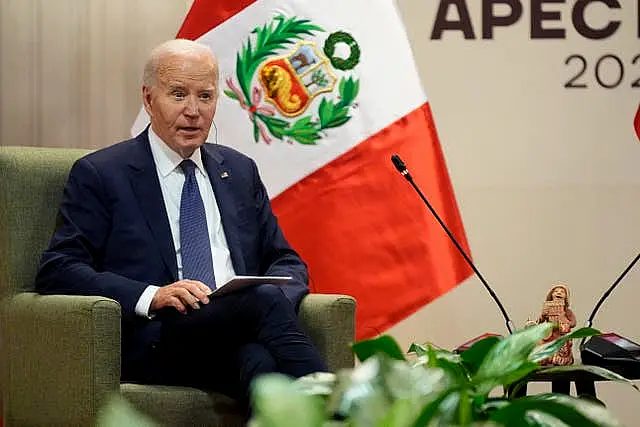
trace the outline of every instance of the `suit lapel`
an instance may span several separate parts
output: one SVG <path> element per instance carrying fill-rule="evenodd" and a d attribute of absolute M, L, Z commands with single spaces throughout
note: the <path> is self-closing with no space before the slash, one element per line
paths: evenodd
<path fill-rule="evenodd" d="M 224 163 L 224 159 L 214 146 L 209 144 L 204 144 L 201 148 L 203 163 L 209 176 L 220 214 L 223 228 L 236 274 L 243 274 L 246 270 L 246 266 L 242 254 L 242 250 L 238 236 L 236 231 L 238 222 L 237 213 L 238 204 L 234 195 L 234 178 L 229 170 Z"/>
<path fill-rule="evenodd" d="M 136 151 L 130 160 L 129 179 L 143 215 L 156 241 L 163 260 L 171 274 L 174 282 L 178 280 L 176 255 L 169 223 L 156 169 L 149 144 L 148 135 L 146 131 L 137 137 Z"/>

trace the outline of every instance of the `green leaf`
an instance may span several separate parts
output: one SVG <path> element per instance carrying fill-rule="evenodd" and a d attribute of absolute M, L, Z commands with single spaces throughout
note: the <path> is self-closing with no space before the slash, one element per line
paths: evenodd
<path fill-rule="evenodd" d="M 436 367 L 438 362 L 437 357 L 436 351 L 431 344 L 427 344 L 427 351 L 428 361 L 427 366 L 432 367 Z"/>
<path fill-rule="evenodd" d="M 438 368 L 444 370 L 450 379 L 451 383 L 458 387 L 465 388 L 470 388 L 470 376 L 462 362 L 460 356 L 449 351 L 440 349 L 436 349 L 430 344 L 423 346 L 417 344 L 411 347 L 418 350 L 422 355 L 414 362 L 414 366 L 424 366 L 432 368 Z"/>
<path fill-rule="evenodd" d="M 258 123 L 256 119 L 254 117 L 253 122 L 253 131 L 254 141 L 257 143 L 259 141 L 260 137 L 260 132 Z"/>
<path fill-rule="evenodd" d="M 347 419 L 355 425 L 375 425 L 376 421 L 382 418 L 393 403 L 390 394 L 385 391 L 384 380 L 389 374 L 389 360 L 384 354 L 371 356 L 351 371 L 338 371 L 338 382 L 333 393 L 329 398 L 327 409 L 330 414 L 338 415 L 343 419 Z"/>
<path fill-rule="evenodd" d="M 570 396 L 559 394 L 542 394 L 534 396 L 529 396 L 514 400 L 511 404 L 495 411 L 490 417 L 490 421 L 494 421 L 508 427 L 521 425 L 519 420 L 523 419 L 528 412 L 533 411 L 546 414 L 570 426 L 589 427 L 617 427 L 622 425 L 607 409 L 602 406 L 586 400 L 574 398 Z"/>
<path fill-rule="evenodd" d="M 568 427 L 567 424 L 548 414 L 535 411 L 528 411 L 525 416 L 523 420 L 523 427 Z"/>
<path fill-rule="evenodd" d="M 341 99 L 337 106 L 340 108 L 350 105 L 356 97 L 359 91 L 359 81 L 355 80 L 350 76 L 347 80 L 343 77 L 339 83 L 339 91 Z"/>
<path fill-rule="evenodd" d="M 538 362 L 544 359 L 552 356 L 568 341 L 572 339 L 578 339 L 600 334 L 601 332 L 596 329 L 584 327 L 573 331 L 551 342 L 549 342 L 535 348 L 528 359 Z"/>
<path fill-rule="evenodd" d="M 448 394 L 442 402 L 439 407 L 439 415 L 438 420 L 440 421 L 440 425 L 450 426 L 459 425 L 458 421 L 459 419 L 459 412 L 462 401 L 462 396 L 460 391 L 454 391 Z"/>
<path fill-rule="evenodd" d="M 231 99 L 238 100 L 238 99 L 237 95 L 233 91 L 226 89 L 225 88 L 224 92 L 227 96 L 231 98 Z"/>
<path fill-rule="evenodd" d="M 327 124 L 325 128 L 331 128 L 338 127 L 349 121 L 351 117 L 349 116 L 345 116 L 347 117 L 337 117 L 333 119 L 328 123 Z"/>
<path fill-rule="evenodd" d="M 561 375 L 567 372 L 572 372 L 579 371 L 588 372 L 606 379 L 612 381 L 628 385 L 639 391 L 640 391 L 640 388 L 630 380 L 612 371 L 598 366 L 590 365 L 575 364 L 573 365 L 560 366 L 541 369 L 537 372 L 539 374 L 552 375 L 557 373 Z"/>
<path fill-rule="evenodd" d="M 534 362 L 526 361 L 519 367 L 506 373 L 500 377 L 500 384 L 506 386 L 514 384 L 518 382 L 529 375 L 533 372 L 539 369 L 540 366 Z"/>
<path fill-rule="evenodd" d="M 297 120 L 288 130 L 290 132 L 314 132 L 316 128 L 314 123 L 312 121 L 312 116 L 306 116 Z"/>
<path fill-rule="evenodd" d="M 334 104 L 332 101 L 328 101 L 324 97 L 320 104 L 318 112 L 320 124 L 320 129 L 324 129 L 338 127 L 342 125 L 350 120 L 348 105 L 343 105 L 342 99 L 338 104 Z"/>
<path fill-rule="evenodd" d="M 320 135 L 316 134 L 317 133 L 312 134 L 304 133 L 293 133 L 288 135 L 289 136 L 296 141 L 301 144 L 306 145 L 316 145 L 316 140 L 320 139 Z"/>
<path fill-rule="evenodd" d="M 274 137 L 278 139 L 282 139 L 286 132 L 286 130 L 289 124 L 286 120 L 281 119 L 260 114 L 254 115 L 263 122 L 267 127 L 269 131 Z"/>
<path fill-rule="evenodd" d="M 319 130 L 338 127 L 346 123 L 350 120 L 349 111 L 349 106 L 353 101 L 358 91 L 358 81 L 355 81 L 351 78 L 346 79 L 344 78 L 339 81 L 339 88 L 341 99 L 337 104 L 324 98 L 321 101 L 318 110 L 319 126 Z"/>
<path fill-rule="evenodd" d="M 332 115 L 333 119 L 338 118 L 347 117 L 349 112 L 349 111 L 348 107 L 338 107 L 337 105 L 333 107 Z"/>
<path fill-rule="evenodd" d="M 477 385 L 479 394 L 489 394 L 497 385 L 506 385 L 519 379 L 518 375 L 526 375 L 532 371 L 533 363 L 527 359 L 535 346 L 553 329 L 553 324 L 545 323 L 518 330 L 513 334 L 501 339 L 498 343 L 491 347 L 473 378 L 473 382 Z"/>
<path fill-rule="evenodd" d="M 338 372 L 338 384 L 329 400 L 328 413 L 338 413 L 352 422 L 354 426 L 375 426 L 388 416 L 389 411 L 392 411 L 396 401 L 405 400 L 408 404 L 402 407 L 411 414 L 403 414 L 412 420 L 417 418 L 425 404 L 437 398 L 442 391 L 448 389 L 452 384 L 445 371 L 438 368 L 427 369 L 415 368 L 403 360 L 395 360 L 382 353 L 378 353 L 360 364 L 350 373 Z M 400 417 L 391 416 L 396 421 L 400 421 Z"/>
<path fill-rule="evenodd" d="M 393 403 L 390 409 L 386 413 L 383 418 L 376 423 L 376 426 L 381 427 L 396 427 L 411 426 L 413 420 L 414 420 L 417 410 L 415 401 L 411 399 L 406 398 L 397 400 Z"/>
<path fill-rule="evenodd" d="M 448 398 L 453 391 L 452 390 L 448 390 L 443 392 L 434 400 L 426 405 L 425 406 L 416 420 L 413 425 L 413 427 L 422 427 L 430 425 L 430 424 L 438 414 L 440 407 L 444 400 Z"/>
<path fill-rule="evenodd" d="M 320 125 L 321 130 L 322 129 L 326 128 L 326 124 L 332 119 L 333 113 L 334 105 L 332 101 L 327 101 L 327 98 L 322 98 L 318 109 L 318 113 Z"/>
<path fill-rule="evenodd" d="M 427 355 L 427 348 L 424 346 L 420 344 L 412 343 L 408 350 L 408 353 L 415 353 L 418 357 Z"/>
<path fill-rule="evenodd" d="M 236 55 L 236 76 L 241 89 L 246 99 L 250 99 L 248 87 L 246 87 L 246 79 L 244 73 L 243 60 L 244 62 L 244 49 L 242 49 L 242 55 L 240 51 Z"/>
<path fill-rule="evenodd" d="M 463 389 L 471 387 L 470 378 L 468 372 L 460 361 L 456 362 L 444 357 L 439 357 L 435 351 L 433 354 L 433 362 L 429 362 L 429 366 L 443 369 L 449 376 L 456 387 Z"/>
<path fill-rule="evenodd" d="M 501 338 L 494 336 L 489 336 L 475 343 L 469 348 L 460 354 L 461 359 L 470 373 L 475 374 L 488 353 L 501 339 Z"/>
<path fill-rule="evenodd" d="M 388 335 L 383 335 L 377 338 L 359 341 L 352 345 L 352 349 L 360 361 L 364 361 L 375 354 L 382 353 L 396 360 L 406 360 L 403 353 L 395 339 Z"/>
<path fill-rule="evenodd" d="M 477 413 L 476 417 L 482 419 L 487 419 L 489 415 L 499 409 L 506 407 L 512 403 L 510 400 L 501 397 L 499 398 L 490 398 L 484 403 L 478 403 L 476 409 Z"/>
<path fill-rule="evenodd" d="M 295 380 L 295 385 L 299 391 L 305 394 L 311 395 L 328 396 L 332 393 L 337 381 L 337 377 L 334 373 L 321 372 L 317 372 L 299 378 Z"/>
<path fill-rule="evenodd" d="M 252 388 L 252 398 L 255 420 L 262 427 L 322 427 L 324 418 L 322 400 L 316 396 L 301 393 L 292 380 L 282 374 L 267 374 L 257 378 Z"/>
<path fill-rule="evenodd" d="M 346 79 L 344 77 L 339 81 L 338 90 L 339 88 L 339 92 L 341 95 L 344 91 L 344 87 L 346 83 Z"/>
<path fill-rule="evenodd" d="M 435 349 L 436 358 L 446 360 L 453 363 L 462 365 L 462 360 L 459 354 L 456 354 L 450 351 L 441 349 Z"/>
<path fill-rule="evenodd" d="M 245 48 L 242 49 L 242 60 L 237 59 L 236 66 L 236 73 L 238 78 L 238 82 L 244 95 L 246 100 L 251 100 L 250 93 L 251 81 L 254 74 L 247 71 L 246 64 L 250 63 L 251 59 L 250 60 L 252 49 L 251 39 L 249 39 Z"/>
<path fill-rule="evenodd" d="M 316 124 L 312 120 L 312 116 L 306 116 L 296 121 L 289 129 L 284 132 L 284 135 L 288 136 L 302 144 L 311 145 L 315 145 L 317 140 L 320 139 L 319 130 Z"/>
<path fill-rule="evenodd" d="M 118 394 L 113 394 L 106 402 L 106 403 L 100 410 L 97 417 L 95 427 L 159 427 L 159 425 L 133 407 L 131 404 Z"/>

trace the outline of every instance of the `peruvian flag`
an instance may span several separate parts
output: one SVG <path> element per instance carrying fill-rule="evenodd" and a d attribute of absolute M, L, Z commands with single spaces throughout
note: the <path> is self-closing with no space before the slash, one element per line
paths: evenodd
<path fill-rule="evenodd" d="M 256 161 L 287 239 L 309 266 L 311 292 L 318 293 L 343 293 L 357 298 L 357 340 L 375 336 L 464 281 L 472 271 L 409 184 L 397 173 L 390 159 L 395 152 L 406 162 L 417 184 L 465 249 L 469 249 L 428 100 L 421 85 L 405 30 L 393 0 L 195 0 L 176 37 L 196 40 L 211 47 L 220 62 L 221 90 L 218 108 L 209 141 L 236 148 Z M 132 130 L 137 134 L 148 122 L 142 111 Z"/>

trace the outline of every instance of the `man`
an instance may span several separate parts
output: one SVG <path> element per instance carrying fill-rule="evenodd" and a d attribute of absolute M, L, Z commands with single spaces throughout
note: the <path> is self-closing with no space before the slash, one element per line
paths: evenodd
<path fill-rule="evenodd" d="M 40 292 L 103 296 L 115 299 L 122 305 L 122 380 L 193 386 L 220 391 L 246 401 L 251 380 L 260 374 L 277 371 L 296 377 L 328 369 L 315 348 L 299 328 L 296 313 L 301 299 L 308 293 L 306 265 L 289 246 L 278 225 L 254 162 L 231 148 L 205 143 L 217 107 L 219 74 L 216 60 L 209 48 L 188 40 L 172 40 L 153 49 L 144 69 L 142 92 L 144 106 L 150 118 L 150 126 L 135 138 L 97 151 L 77 161 L 71 170 L 59 212 L 58 225 L 47 250 L 43 254 L 35 285 Z M 294 279 L 281 287 L 267 283 L 210 299 L 211 291 L 235 275 L 290 276 Z"/>

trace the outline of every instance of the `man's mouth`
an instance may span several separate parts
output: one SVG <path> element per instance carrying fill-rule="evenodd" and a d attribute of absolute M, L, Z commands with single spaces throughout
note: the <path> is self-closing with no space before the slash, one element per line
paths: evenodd
<path fill-rule="evenodd" d="M 178 129 L 179 131 L 192 132 L 196 132 L 200 130 L 200 128 L 198 127 L 192 127 L 187 126 L 183 127 L 179 127 Z"/>

